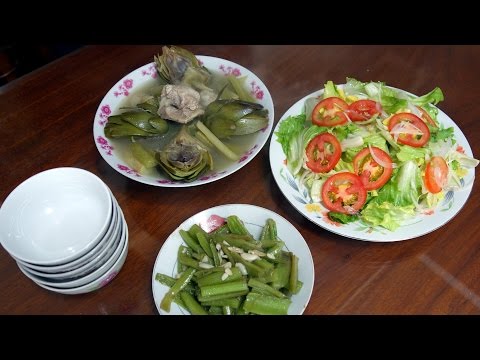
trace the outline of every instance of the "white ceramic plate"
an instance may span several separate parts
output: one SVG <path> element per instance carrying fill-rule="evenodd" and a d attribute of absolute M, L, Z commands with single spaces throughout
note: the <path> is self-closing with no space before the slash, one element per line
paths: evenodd
<path fill-rule="evenodd" d="M 236 215 L 242 220 L 249 231 L 258 240 L 267 219 L 271 218 L 276 222 L 278 237 L 285 242 L 287 249 L 299 257 L 299 280 L 303 282 L 302 288 L 298 294 L 291 296 L 292 303 L 289 308 L 288 315 L 299 315 L 303 313 L 309 301 L 313 289 L 314 275 L 314 266 L 310 251 L 304 239 L 297 229 L 284 218 L 272 211 L 261 207 L 245 204 L 228 204 L 211 208 L 198 213 L 186 220 L 175 229 L 166 240 L 159 252 L 152 273 L 152 286 L 154 301 L 160 314 L 179 315 L 189 313 L 173 302 L 170 313 L 161 310 L 159 305 L 165 294 L 169 288 L 155 280 L 156 273 L 160 273 L 175 277 L 177 262 L 177 252 L 180 245 L 184 243 L 179 233 L 179 229 L 188 229 L 194 224 L 206 225 L 211 215 L 217 215 L 224 218 L 231 215 Z"/>
<path fill-rule="evenodd" d="M 196 56 L 210 72 L 240 77 L 247 76 L 246 83 L 250 87 L 250 92 L 257 102 L 263 105 L 269 111 L 269 122 L 267 127 L 254 135 L 255 139 L 252 145 L 240 158 L 237 162 L 218 172 L 214 170 L 205 173 L 194 181 L 190 182 L 184 182 L 174 181 L 164 174 L 159 172 L 152 176 L 142 175 L 132 169 L 122 160 L 117 156 L 115 147 L 110 140 L 105 137 L 104 128 L 109 115 L 120 113 L 119 105 L 137 89 L 143 86 L 157 76 L 155 65 L 151 63 L 145 65 L 128 74 L 110 89 L 101 102 L 94 118 L 93 131 L 94 140 L 98 150 L 106 162 L 117 171 L 127 177 L 136 181 L 151 185 L 165 187 L 187 187 L 205 184 L 221 179 L 240 169 L 253 159 L 263 147 L 267 141 L 273 127 L 274 115 L 273 101 L 267 88 L 257 76 L 247 69 L 233 62 L 215 57 L 203 56 Z"/>
<path fill-rule="evenodd" d="M 448 222 L 459 212 L 466 202 L 472 190 L 475 173 L 474 169 L 470 169 L 464 180 L 465 186 L 461 191 L 449 192 L 432 214 L 420 214 L 405 223 L 394 232 L 378 227 L 373 229 L 356 222 L 348 224 L 340 224 L 330 221 L 326 215 L 328 211 L 323 205 L 316 203 L 314 205 L 308 193 L 304 188 L 300 187 L 289 171 L 285 163 L 286 157 L 275 133 L 283 120 L 292 115 L 298 115 L 302 113 L 305 100 L 323 94 L 323 89 L 306 96 L 295 103 L 281 118 L 274 129 L 269 151 L 271 168 L 275 179 L 282 193 L 287 199 L 301 214 L 314 223 L 334 233 L 354 239 L 377 242 L 391 242 L 415 238 L 431 232 L 439 228 Z M 439 109 L 437 120 L 446 127 L 454 127 L 454 136 L 458 143 L 465 150 L 465 154 L 473 157 L 470 145 L 462 132 L 452 119 Z"/>

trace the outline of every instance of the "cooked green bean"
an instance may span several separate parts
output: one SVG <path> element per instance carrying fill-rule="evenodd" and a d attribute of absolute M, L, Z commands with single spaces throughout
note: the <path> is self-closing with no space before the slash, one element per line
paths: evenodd
<path fill-rule="evenodd" d="M 184 288 L 187 286 L 196 270 L 194 268 L 190 268 L 183 272 L 180 277 L 175 283 L 169 290 L 161 301 L 160 308 L 168 312 L 170 311 L 171 303 L 176 295 Z"/>
<path fill-rule="evenodd" d="M 291 301 L 290 297 L 299 292 L 303 284 L 298 278 L 298 257 L 291 252 L 284 250 L 285 243 L 278 238 L 276 224 L 273 219 L 268 219 L 263 228 L 259 239 L 255 239 L 238 216 L 232 215 L 226 218 L 226 223 L 210 233 L 205 232 L 197 223 L 186 230 L 179 230 L 180 234 L 186 245 L 180 245 L 177 256 L 178 272 L 183 271 L 178 280 L 162 274 L 156 274 L 156 280 L 171 287 L 162 300 L 160 308 L 169 311 L 171 301 L 175 301 L 192 314 L 223 314 L 227 315 L 242 314 L 267 314 L 278 315 L 287 314 Z"/>
<path fill-rule="evenodd" d="M 250 313 L 262 315 L 286 315 L 288 311 L 288 308 L 291 303 L 291 299 L 283 299 L 271 296 L 250 292 L 247 296 L 245 301 L 244 308 L 245 311 Z"/>
<path fill-rule="evenodd" d="M 194 296 L 185 291 L 180 291 L 180 296 L 186 307 L 189 312 L 193 315 L 208 315 L 207 311 L 198 303 Z"/>

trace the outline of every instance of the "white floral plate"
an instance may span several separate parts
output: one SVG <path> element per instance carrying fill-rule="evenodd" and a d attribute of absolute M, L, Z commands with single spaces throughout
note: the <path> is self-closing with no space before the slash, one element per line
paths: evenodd
<path fill-rule="evenodd" d="M 288 311 L 288 315 L 302 315 L 310 299 L 313 288 L 314 278 L 314 265 L 310 250 L 302 236 L 296 228 L 284 218 L 273 211 L 257 206 L 245 204 L 227 204 L 214 207 L 200 212 L 186 220 L 175 229 L 166 240 L 159 252 L 152 273 L 152 287 L 154 300 L 159 313 L 166 315 L 187 315 L 188 312 L 174 303 L 169 314 L 160 308 L 160 303 L 169 288 L 155 280 L 155 275 L 159 273 L 175 277 L 177 264 L 177 252 L 180 245 L 184 243 L 179 233 L 180 228 L 188 230 L 193 224 L 198 224 L 203 228 L 208 229 L 210 216 L 215 215 L 224 218 L 231 215 L 237 215 L 244 223 L 249 232 L 258 240 L 267 219 L 271 218 L 276 222 L 278 237 L 285 242 L 287 249 L 295 254 L 299 259 L 298 276 L 303 285 L 299 293 L 291 297 L 292 302 Z"/>
<path fill-rule="evenodd" d="M 415 238 L 431 232 L 441 227 L 453 218 L 465 204 L 472 190 L 475 173 L 474 169 L 470 169 L 467 176 L 463 179 L 465 187 L 457 192 L 449 191 L 443 200 L 433 212 L 418 215 L 394 231 L 378 227 L 373 229 L 356 222 L 348 224 L 341 224 L 330 221 L 326 214 L 328 210 L 320 203 L 314 203 L 305 188 L 301 187 L 289 171 L 285 163 L 286 157 L 281 146 L 275 134 L 278 130 L 281 122 L 289 116 L 302 114 L 305 99 L 322 95 L 324 90 L 319 90 L 306 96 L 298 101 L 281 117 L 274 130 L 269 151 L 271 169 L 276 182 L 284 196 L 304 217 L 323 228 L 340 235 L 354 239 L 376 242 L 391 242 Z M 446 127 L 454 127 L 454 136 L 458 144 L 463 147 L 466 155 L 473 156 L 470 145 L 462 132 L 452 119 L 439 109 L 437 120 Z"/>
<path fill-rule="evenodd" d="M 165 187 L 190 187 L 209 183 L 223 178 L 239 170 L 254 158 L 264 146 L 273 128 L 274 114 L 273 100 L 266 86 L 257 76 L 247 69 L 233 62 L 223 59 L 207 56 L 196 56 L 201 63 L 212 72 L 239 77 L 247 76 L 246 82 L 253 97 L 268 110 L 269 116 L 268 126 L 255 134 L 255 139 L 252 146 L 244 152 L 237 162 L 218 172 L 214 170 L 204 174 L 192 182 L 186 182 L 174 181 L 164 174 L 158 173 L 154 176 L 145 176 L 131 168 L 117 156 L 115 147 L 109 139 L 104 135 L 104 128 L 109 116 L 120 112 L 119 107 L 126 97 L 131 97 L 131 93 L 153 79 L 158 78 L 154 63 L 147 64 L 131 72 L 114 85 L 101 101 L 94 118 L 93 131 L 94 140 L 98 150 L 105 161 L 118 172 L 127 177 L 136 181 L 151 185 Z"/>

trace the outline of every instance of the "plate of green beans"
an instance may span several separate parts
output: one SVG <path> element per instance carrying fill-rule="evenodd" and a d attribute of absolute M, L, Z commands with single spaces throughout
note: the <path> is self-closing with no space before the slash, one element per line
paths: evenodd
<path fill-rule="evenodd" d="M 226 204 L 204 210 L 187 219 L 174 230 L 166 240 L 158 253 L 152 274 L 152 288 L 154 300 L 159 314 L 167 315 L 302 315 L 307 306 L 313 289 L 314 277 L 314 265 L 310 250 L 305 240 L 298 230 L 284 218 L 271 210 L 248 204 Z"/>

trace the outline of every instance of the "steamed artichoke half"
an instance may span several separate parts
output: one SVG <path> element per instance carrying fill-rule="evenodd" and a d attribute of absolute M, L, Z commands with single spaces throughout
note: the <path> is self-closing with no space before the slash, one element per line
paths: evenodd
<path fill-rule="evenodd" d="M 158 162 L 160 167 L 174 180 L 193 181 L 204 172 L 213 168 L 213 160 L 209 152 L 203 144 L 189 134 L 186 127 L 184 125 L 175 138 L 166 146 L 161 150 L 156 152 L 155 157 Z"/>
<path fill-rule="evenodd" d="M 251 134 L 256 132 L 264 128 L 268 125 L 268 110 L 263 108 L 261 104 L 245 101 L 233 99 L 227 99 L 223 100 L 217 100 L 211 103 L 206 110 L 203 119 L 204 124 L 220 139 L 226 138 L 233 136 Z"/>
<path fill-rule="evenodd" d="M 104 129 L 106 137 L 111 138 L 129 137 L 133 136 L 148 137 L 152 137 L 162 135 L 168 132 L 169 126 L 166 120 L 163 119 L 156 115 L 152 115 L 149 111 L 128 111 L 130 112 L 125 112 L 119 115 L 114 115 L 109 117 Z"/>
<path fill-rule="evenodd" d="M 195 88 L 200 84 L 205 85 L 210 77 L 209 71 L 201 65 L 195 55 L 185 49 L 174 46 L 169 47 L 165 46 L 162 49 L 162 55 L 153 56 L 155 61 L 158 74 L 163 81 L 168 84 L 173 84 L 188 83 L 185 85 L 196 85 Z M 195 84 L 188 84 L 193 82 Z"/>

